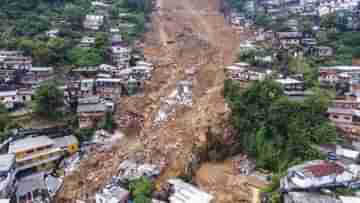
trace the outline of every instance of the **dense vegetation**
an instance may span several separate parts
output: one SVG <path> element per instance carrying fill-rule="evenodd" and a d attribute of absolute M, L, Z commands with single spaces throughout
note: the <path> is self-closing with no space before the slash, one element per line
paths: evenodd
<path fill-rule="evenodd" d="M 64 106 L 64 95 L 63 91 L 59 89 L 57 84 L 55 83 L 57 82 L 47 82 L 42 84 L 41 83 L 40 87 L 36 89 L 35 96 L 35 106 L 34 111 L 41 116 L 45 117 L 51 120 L 56 120 L 63 117 L 63 111 L 62 107 Z"/>
<path fill-rule="evenodd" d="M 262 82 L 257 82 L 244 92 L 240 93 L 237 85 L 230 81 L 226 81 L 224 92 L 232 110 L 232 120 L 234 128 L 237 130 L 237 139 L 244 151 L 256 159 L 258 167 L 268 169 L 275 172 L 282 171 L 292 165 L 305 160 L 314 159 L 319 158 L 319 154 L 312 146 L 315 144 L 330 143 L 336 140 L 336 130 L 328 121 L 325 115 L 329 101 L 329 96 L 322 92 L 318 92 L 304 101 L 291 101 L 284 95 L 280 86 L 276 83 L 270 80 L 266 80 Z"/>
<path fill-rule="evenodd" d="M 133 198 L 133 202 L 136 203 L 151 203 L 151 197 L 153 190 L 153 185 L 151 181 L 147 178 L 146 177 L 142 177 L 140 178 L 135 180 L 130 183 L 129 187 L 131 194 Z"/>

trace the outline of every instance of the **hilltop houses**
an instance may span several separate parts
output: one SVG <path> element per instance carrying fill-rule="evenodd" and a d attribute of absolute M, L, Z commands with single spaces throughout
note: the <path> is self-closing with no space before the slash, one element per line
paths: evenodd
<path fill-rule="evenodd" d="M 31 57 L 25 56 L 24 57 L 23 52 L 19 51 L 13 51 L 1 50 L 0 53 L 0 69 L 11 69 L 18 70 L 20 69 L 25 70 L 29 69 L 32 65 L 32 61 Z"/>
<path fill-rule="evenodd" d="M 350 78 L 351 76 L 351 74 L 358 73 L 360 73 L 360 66 L 332 66 L 330 67 L 320 67 L 319 70 L 319 80 L 320 84 L 324 85 L 328 85 L 333 86 L 343 78 L 345 78 L 347 74 Z"/>
<path fill-rule="evenodd" d="M 113 110 L 113 104 L 100 99 L 100 97 L 96 96 L 88 96 L 90 97 L 79 98 L 78 103 L 77 112 L 79 120 L 79 127 L 82 128 L 89 128 L 94 127 L 96 123 L 106 116 L 106 112 L 112 112 Z"/>
<path fill-rule="evenodd" d="M 122 44 L 116 43 L 114 43 L 109 49 L 108 53 L 110 60 L 112 64 L 120 69 L 125 69 L 129 67 L 130 57 L 130 52 L 131 52 L 130 48 Z"/>

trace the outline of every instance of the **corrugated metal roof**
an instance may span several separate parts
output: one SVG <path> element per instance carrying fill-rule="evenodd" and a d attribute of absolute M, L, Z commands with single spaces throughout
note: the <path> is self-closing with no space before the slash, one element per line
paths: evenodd
<path fill-rule="evenodd" d="M 106 105 L 102 103 L 99 103 L 95 104 L 82 104 L 78 105 L 77 112 L 79 113 L 96 112 L 105 112 L 107 109 Z"/>

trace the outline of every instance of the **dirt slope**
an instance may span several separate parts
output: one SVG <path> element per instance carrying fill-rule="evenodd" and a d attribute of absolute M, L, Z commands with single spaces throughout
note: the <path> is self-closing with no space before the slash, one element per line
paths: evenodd
<path fill-rule="evenodd" d="M 111 176 L 116 173 L 116 168 L 120 161 L 136 153 L 141 154 L 146 161 L 164 165 L 164 175 L 160 178 L 160 182 L 168 177 L 181 174 L 192 159 L 193 149 L 206 143 L 206 134 L 210 127 L 221 124 L 227 110 L 221 92 L 224 79 L 223 68 L 233 62 L 236 56 L 241 38 L 247 38 L 246 34 L 236 33 L 230 26 L 226 24 L 223 16 L 219 12 L 219 0 L 157 0 L 158 11 L 152 15 L 152 30 L 147 33 L 145 37 L 144 51 L 146 58 L 154 63 L 156 67 L 152 80 L 147 83 L 144 94 L 120 100 L 120 110 L 118 116 L 129 111 L 137 113 L 144 116 L 144 124 L 135 126 L 136 130 L 130 131 L 126 138 L 113 149 L 107 152 L 95 152 L 89 156 L 90 158 L 82 163 L 80 172 L 65 179 L 65 184 L 62 191 L 59 195 L 59 202 L 68 202 L 75 199 L 86 199 L 87 195 L 91 196 L 108 181 Z M 193 81 L 193 103 L 192 107 L 177 105 L 171 117 L 168 121 L 155 125 L 154 120 L 161 106 L 161 100 L 168 95 L 175 89 L 177 82 L 185 79 Z M 191 76 L 185 74 L 185 69 L 194 68 L 196 73 Z"/>

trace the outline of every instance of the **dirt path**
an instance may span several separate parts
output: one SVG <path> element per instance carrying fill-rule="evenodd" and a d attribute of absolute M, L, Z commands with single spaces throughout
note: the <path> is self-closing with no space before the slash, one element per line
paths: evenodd
<path fill-rule="evenodd" d="M 163 176 L 159 179 L 159 183 L 172 176 L 176 176 L 183 173 L 193 158 L 194 149 L 207 143 L 206 136 L 209 130 L 222 124 L 227 110 L 225 106 L 225 102 L 221 92 L 225 76 L 223 70 L 226 65 L 230 65 L 235 59 L 241 39 L 246 37 L 235 32 L 230 26 L 226 24 L 223 16 L 219 11 L 219 0 L 158 0 L 157 5 L 159 10 L 152 15 L 152 30 L 146 33 L 144 53 L 147 59 L 153 62 L 156 66 L 152 80 L 146 84 L 144 95 L 121 99 L 121 112 L 132 111 L 143 115 L 145 120 L 140 132 L 133 135 L 127 135 L 131 140 L 131 147 L 126 147 L 122 142 L 109 152 L 91 154 L 91 162 L 95 167 L 86 162 L 81 165 L 83 179 L 71 177 L 65 180 L 64 188 L 59 197 L 67 200 L 82 199 L 88 194 L 92 194 L 104 185 L 109 178 L 109 174 L 116 174 L 117 164 L 129 156 L 123 156 L 140 152 L 144 157 L 145 161 L 157 164 L 166 163 L 163 172 Z M 167 121 L 158 126 L 154 126 L 154 120 L 161 106 L 161 100 L 172 92 L 180 80 L 189 79 L 184 70 L 191 67 L 196 67 L 196 72 L 193 78 L 193 103 L 192 107 L 176 106 L 174 115 Z M 79 190 L 79 185 L 86 185 L 86 187 Z M 57 202 L 68 202 L 63 200 Z"/>

